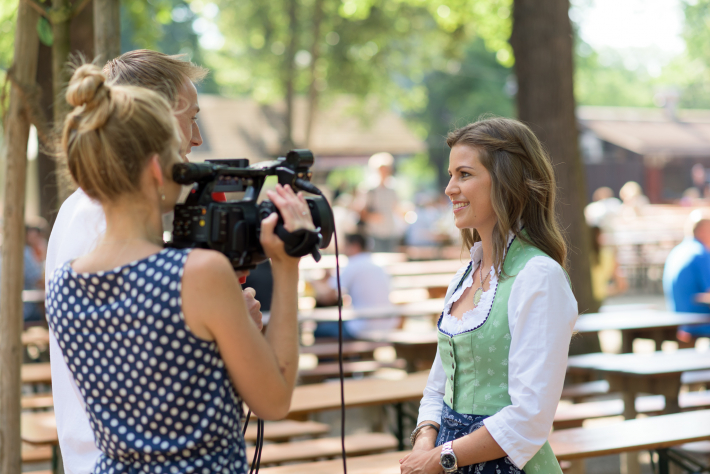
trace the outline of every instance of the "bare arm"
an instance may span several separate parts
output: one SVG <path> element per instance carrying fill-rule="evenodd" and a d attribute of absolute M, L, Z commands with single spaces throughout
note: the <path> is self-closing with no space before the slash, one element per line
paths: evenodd
<path fill-rule="evenodd" d="M 504 457 L 506 454 L 489 433 L 485 426 L 472 433 L 454 441 L 453 448 L 459 466 L 466 466 Z M 437 447 L 429 450 L 421 449 L 416 449 L 402 459 L 400 468 L 402 474 L 437 474 L 443 471 L 439 463 L 441 447 Z M 421 440 L 421 447 L 424 448 L 428 440 Z M 415 446 L 420 445 L 419 436 Z M 434 432 L 434 429 L 428 431 Z"/>
<path fill-rule="evenodd" d="M 298 367 L 297 308 L 298 259 L 285 254 L 282 242 L 272 233 L 277 221 L 275 214 L 262 221 L 261 244 L 271 258 L 274 278 L 274 293 L 280 297 L 274 299 L 269 326 L 264 336 L 250 316 L 243 296 L 238 281 L 226 257 L 216 252 L 197 250 L 192 252 L 185 265 L 182 294 L 183 310 L 187 324 L 198 337 L 216 341 L 235 388 L 258 417 L 266 419 L 283 418 L 288 412 Z M 268 195 L 281 211 L 287 230 L 313 227 L 305 200 L 288 189 L 279 188 Z"/>

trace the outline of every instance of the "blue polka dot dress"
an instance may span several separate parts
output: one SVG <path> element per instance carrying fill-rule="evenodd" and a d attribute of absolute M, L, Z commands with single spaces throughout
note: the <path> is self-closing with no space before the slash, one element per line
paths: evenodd
<path fill-rule="evenodd" d="M 186 325 L 181 309 L 181 278 L 189 250 L 166 249 L 156 254 L 109 271 L 92 274 L 76 273 L 68 263 L 55 272 L 49 286 L 47 296 L 47 318 L 67 364 L 84 399 L 96 443 L 102 454 L 93 469 L 94 474 L 147 473 L 245 473 L 247 469 L 244 440 L 241 434 L 242 404 L 232 385 L 216 344 L 196 337 Z"/>

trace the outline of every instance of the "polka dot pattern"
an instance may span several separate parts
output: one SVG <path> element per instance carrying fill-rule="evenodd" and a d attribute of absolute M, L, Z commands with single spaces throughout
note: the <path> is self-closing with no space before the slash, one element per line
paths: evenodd
<path fill-rule="evenodd" d="M 47 314 L 50 326 L 60 346 L 66 362 L 83 397 L 97 445 L 102 453 L 93 470 L 94 474 L 147 473 L 245 473 L 247 469 L 244 440 L 241 435 L 242 404 L 232 385 L 216 344 L 196 337 L 186 325 L 181 309 L 181 277 L 189 250 L 165 249 L 157 254 L 109 271 L 92 274 L 76 273 L 68 263 L 54 273 L 47 292 Z"/>

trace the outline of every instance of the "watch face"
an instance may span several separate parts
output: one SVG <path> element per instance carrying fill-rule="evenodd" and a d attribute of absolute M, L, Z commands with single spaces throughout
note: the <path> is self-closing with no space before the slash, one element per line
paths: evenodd
<path fill-rule="evenodd" d="M 456 463 L 456 459 L 454 455 L 450 454 L 442 454 L 440 459 L 440 463 L 444 469 L 451 469 L 455 467 Z"/>

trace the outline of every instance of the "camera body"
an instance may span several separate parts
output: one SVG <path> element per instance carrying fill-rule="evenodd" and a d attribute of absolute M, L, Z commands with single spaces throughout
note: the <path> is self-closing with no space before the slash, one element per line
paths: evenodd
<path fill-rule="evenodd" d="M 256 203 L 267 176 L 276 176 L 280 185 L 290 185 L 295 191 L 302 190 L 318 196 L 306 198 L 316 228 L 315 232 L 302 230 L 291 233 L 285 230 L 280 213 L 275 232 L 284 241 L 287 254 L 294 256 L 303 256 L 309 253 L 317 260 L 321 259 L 318 248 L 325 248 L 329 245 L 334 229 L 332 210 L 318 188 L 310 183 L 313 155 L 310 150 L 292 150 L 284 157 L 250 166 L 248 159 L 209 160 L 203 163 L 180 163 L 173 166 L 173 180 L 182 185 L 194 184 L 185 204 L 176 205 L 174 214 L 172 240 L 169 246 L 177 248 L 206 248 L 216 250 L 227 256 L 235 269 L 251 269 L 267 259 L 259 241 L 261 221 L 279 209 L 269 200 Z M 236 201 L 216 201 L 214 193 L 244 192 L 243 199 Z"/>

